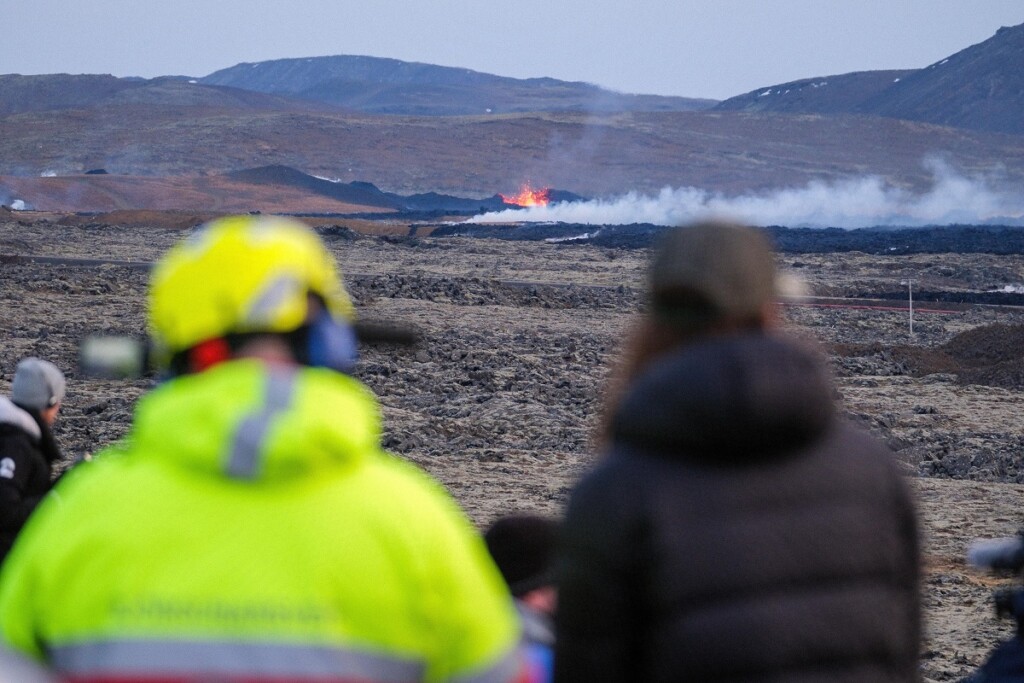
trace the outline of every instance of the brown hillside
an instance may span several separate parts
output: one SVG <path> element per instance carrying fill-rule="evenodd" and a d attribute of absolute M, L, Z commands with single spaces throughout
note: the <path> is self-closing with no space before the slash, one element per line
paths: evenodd
<path fill-rule="evenodd" d="M 925 186 L 931 179 L 921 160 L 939 151 L 966 173 L 1003 168 L 1008 183 L 1024 184 L 1024 136 L 969 132 L 913 122 L 868 117 L 700 112 L 607 115 L 545 114 L 467 117 L 380 117 L 308 112 L 259 112 L 217 109 L 128 106 L 122 108 L 32 113 L 0 117 L 0 175 L 78 174 L 101 167 L 113 175 L 188 176 L 280 164 L 308 173 L 345 181 L 369 181 L 386 191 L 404 194 L 434 191 L 469 197 L 484 197 L 516 191 L 526 180 L 588 196 L 616 195 L 631 190 L 654 193 L 666 186 L 692 186 L 731 193 L 803 185 L 812 180 L 833 180 L 872 172 L 903 186 Z M 165 199 L 162 207 L 200 206 L 185 197 Z"/>
<path fill-rule="evenodd" d="M 391 212 L 391 208 L 342 202 L 292 186 L 244 183 L 221 176 L 206 176 L 146 177 L 110 175 L 77 175 L 56 177 L 30 177 L 0 176 L 0 194 L 22 199 L 40 211 L 73 211 L 106 212 L 128 209 L 174 210 L 223 213 L 258 211 L 272 213 L 332 213 Z"/>

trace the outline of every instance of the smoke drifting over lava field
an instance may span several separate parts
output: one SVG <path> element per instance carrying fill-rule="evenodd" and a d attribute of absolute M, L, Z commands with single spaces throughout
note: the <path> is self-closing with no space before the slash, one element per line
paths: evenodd
<path fill-rule="evenodd" d="M 891 185 L 879 176 L 858 176 L 831 182 L 812 181 L 803 186 L 732 195 L 693 187 L 677 188 L 666 187 L 654 195 L 631 192 L 620 196 L 589 201 L 552 203 L 542 202 L 521 203 L 526 211 L 505 210 L 473 216 L 469 223 L 498 223 L 510 221 L 555 222 L 594 225 L 622 225 L 645 223 L 669 226 L 713 218 L 726 218 L 753 225 L 783 225 L 797 227 L 828 227 L 857 228 L 879 226 L 913 226 L 963 224 L 1024 225 L 1024 195 L 1018 186 L 995 175 L 967 177 L 957 172 L 938 157 L 929 157 L 924 164 L 932 176 L 931 186 L 919 193 Z"/>

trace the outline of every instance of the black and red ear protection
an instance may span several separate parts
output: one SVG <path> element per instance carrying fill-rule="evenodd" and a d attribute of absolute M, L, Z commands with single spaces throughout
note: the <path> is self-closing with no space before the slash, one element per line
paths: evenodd
<path fill-rule="evenodd" d="M 358 357 L 357 342 L 354 330 L 347 322 L 336 321 L 325 311 L 321 311 L 311 323 L 283 336 L 291 346 L 297 360 L 302 364 L 329 368 L 344 373 L 351 372 Z M 232 358 L 237 345 L 244 339 L 244 335 L 230 335 L 203 341 L 172 358 L 171 369 L 172 375 L 199 373 Z"/>
<path fill-rule="evenodd" d="M 222 337 L 207 340 L 193 346 L 186 353 L 187 371 L 191 373 L 201 372 L 219 363 L 230 359 L 233 351 L 227 339 Z"/>

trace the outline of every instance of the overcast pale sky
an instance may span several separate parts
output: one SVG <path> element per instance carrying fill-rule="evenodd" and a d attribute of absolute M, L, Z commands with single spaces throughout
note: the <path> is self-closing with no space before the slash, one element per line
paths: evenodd
<path fill-rule="evenodd" d="M 0 73 L 109 73 L 117 76 L 204 75 L 235 64 L 291 57 L 358 54 L 461 67 L 517 78 L 546 76 L 590 82 L 619 91 L 721 99 L 760 87 L 796 79 L 866 70 L 923 67 L 991 36 L 1000 26 L 1024 23 L 1024 1 L 1015 0 L 516 0 L 176 0 L 1 0 L 3 31 L 0 41 Z"/>

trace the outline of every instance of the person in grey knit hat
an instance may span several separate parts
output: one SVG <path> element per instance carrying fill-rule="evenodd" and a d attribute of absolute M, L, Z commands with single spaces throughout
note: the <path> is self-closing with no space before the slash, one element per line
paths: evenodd
<path fill-rule="evenodd" d="M 52 485 L 52 467 L 62 456 L 51 433 L 65 395 L 66 383 L 64 375 L 53 363 L 34 357 L 28 357 L 19 362 L 13 379 L 10 399 L 0 396 L 0 561 L 5 557 L 26 520 Z"/>
<path fill-rule="evenodd" d="M 65 396 L 66 382 L 63 374 L 53 363 L 34 357 L 28 357 L 19 362 L 13 382 L 11 400 L 22 407 L 43 411 L 47 411 L 59 405 Z"/>

